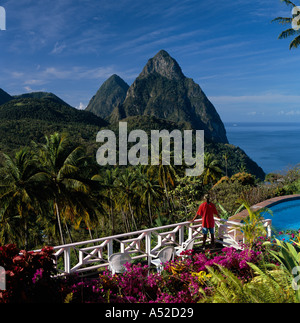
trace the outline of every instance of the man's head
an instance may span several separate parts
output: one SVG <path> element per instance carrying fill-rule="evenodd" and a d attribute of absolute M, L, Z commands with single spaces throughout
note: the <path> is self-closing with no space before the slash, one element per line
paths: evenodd
<path fill-rule="evenodd" d="M 210 199 L 209 194 L 205 194 L 204 196 L 204 200 L 208 203 L 210 202 Z"/>

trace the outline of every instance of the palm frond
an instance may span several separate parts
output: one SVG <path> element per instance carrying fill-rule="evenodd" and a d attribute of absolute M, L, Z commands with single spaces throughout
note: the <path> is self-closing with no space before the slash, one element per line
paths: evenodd
<path fill-rule="evenodd" d="M 283 1 L 286 5 L 296 7 L 296 5 L 292 2 L 289 0 L 281 0 L 282 3 Z"/>
<path fill-rule="evenodd" d="M 274 19 L 270 22 L 277 22 L 281 24 L 291 24 L 293 19 L 293 18 L 278 17 Z"/>
<path fill-rule="evenodd" d="M 296 48 L 300 45 L 300 36 L 297 36 L 290 44 L 289 49 Z"/>
<path fill-rule="evenodd" d="M 288 37 L 292 36 L 298 33 L 298 31 L 292 28 L 291 28 L 289 29 L 288 29 L 284 31 L 279 35 L 278 39 L 284 39 Z"/>

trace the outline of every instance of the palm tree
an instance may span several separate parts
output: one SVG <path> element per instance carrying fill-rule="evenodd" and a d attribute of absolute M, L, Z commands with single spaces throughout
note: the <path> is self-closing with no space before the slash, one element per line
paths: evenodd
<path fill-rule="evenodd" d="M 56 215 L 62 244 L 65 244 L 65 240 L 62 227 L 62 216 L 64 212 L 67 217 L 71 218 L 70 213 L 73 209 L 73 217 L 76 211 L 75 202 L 80 202 L 74 198 L 74 194 L 84 194 L 88 195 L 90 192 L 90 188 L 85 179 L 80 176 L 81 167 L 83 167 L 86 160 L 86 156 L 82 147 L 78 146 L 74 148 L 70 144 L 65 134 L 56 133 L 46 137 L 46 144 L 42 145 L 40 149 L 40 157 L 44 166 L 45 183 L 50 192 L 52 198 L 55 216 Z M 65 222 L 67 231 L 69 231 L 66 221 Z"/>
<path fill-rule="evenodd" d="M 228 177 L 228 153 L 226 152 L 223 156 L 225 163 L 225 176 Z"/>
<path fill-rule="evenodd" d="M 117 202 L 118 188 L 116 184 L 117 174 L 119 171 L 118 167 L 114 169 L 107 169 L 104 173 L 93 175 L 92 180 L 100 183 L 101 187 L 99 191 L 103 192 L 100 198 L 104 201 L 104 209 L 109 210 L 103 213 L 109 213 L 111 233 L 109 234 L 114 235 L 116 228 L 115 210 Z"/>
<path fill-rule="evenodd" d="M 153 226 L 152 215 L 152 205 L 156 206 L 158 205 L 160 200 L 163 193 L 162 189 L 157 180 L 153 177 L 147 172 L 142 172 L 142 170 L 138 168 L 138 181 L 140 185 L 139 188 L 139 193 L 143 208 L 146 207 L 148 212 L 149 220 L 151 227 Z"/>
<path fill-rule="evenodd" d="M 137 205 L 137 187 L 136 174 L 130 169 L 126 168 L 124 172 L 119 175 L 116 181 L 116 185 L 118 189 L 119 194 L 118 195 L 117 207 L 123 215 L 123 220 L 127 231 L 129 232 L 133 229 L 137 230 L 137 226 L 136 217 L 134 213 L 134 206 Z M 128 217 L 128 215 L 131 216 L 131 226 Z"/>
<path fill-rule="evenodd" d="M 280 0 L 285 3 L 287 4 L 285 5 L 291 6 L 293 9 L 292 13 L 292 17 L 278 17 L 272 20 L 272 22 L 277 22 L 284 25 L 288 23 L 291 27 L 281 33 L 278 38 L 280 39 L 284 39 L 288 37 L 297 35 L 290 44 L 289 49 L 296 48 L 300 45 L 300 21 L 299 17 L 300 9 L 292 2 L 288 0 Z"/>
<path fill-rule="evenodd" d="M 163 164 L 162 159 L 162 151 L 159 156 L 159 165 L 152 165 L 148 170 L 148 176 L 155 177 L 157 178 L 159 184 L 164 191 L 166 197 L 168 208 L 167 210 L 169 214 L 172 209 L 173 209 L 169 192 L 171 188 L 172 189 L 175 188 L 176 184 L 176 171 L 174 167 L 170 164 L 166 165 Z"/>
<path fill-rule="evenodd" d="M 219 161 L 215 159 L 214 159 L 213 155 L 209 153 L 205 153 L 204 156 L 204 170 L 201 176 L 203 176 L 203 181 L 204 185 L 209 184 L 211 184 L 215 182 L 221 177 L 223 172 L 221 168 L 220 169 Z"/>
<path fill-rule="evenodd" d="M 0 212 L 1 236 L 5 243 L 7 240 L 7 233 L 9 232 L 15 236 L 16 240 L 23 241 L 25 249 L 28 247 L 28 225 L 31 214 L 37 216 L 41 209 L 41 204 L 38 203 L 40 197 L 41 189 L 41 170 L 38 164 L 36 156 L 27 148 L 23 148 L 17 152 L 14 159 L 5 154 L 4 154 L 4 163 L 1 169 L 0 203 L 2 208 Z M 24 227 L 24 231 L 16 227 L 19 223 L 20 220 Z M 24 238 L 22 236 L 24 232 Z"/>

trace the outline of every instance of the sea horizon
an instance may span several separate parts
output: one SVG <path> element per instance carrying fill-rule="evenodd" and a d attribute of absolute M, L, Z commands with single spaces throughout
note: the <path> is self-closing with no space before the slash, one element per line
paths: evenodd
<path fill-rule="evenodd" d="M 267 122 L 263 121 L 257 122 L 232 121 L 234 122 L 224 122 L 229 143 L 239 147 L 254 161 L 263 169 L 266 174 L 274 172 L 279 173 L 283 173 L 300 163 L 300 122 L 272 122 L 274 121 Z"/>

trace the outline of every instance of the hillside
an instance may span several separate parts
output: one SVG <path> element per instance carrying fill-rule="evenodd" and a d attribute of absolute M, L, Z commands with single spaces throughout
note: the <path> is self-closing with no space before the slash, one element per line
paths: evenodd
<path fill-rule="evenodd" d="M 206 153 L 210 153 L 219 161 L 224 173 L 226 169 L 224 155 L 228 156 L 227 167 L 228 176 L 231 176 L 241 171 L 241 168 L 243 168 L 252 174 L 263 180 L 265 178 L 265 174 L 261 167 L 260 167 L 240 148 L 230 144 L 210 142 L 206 142 L 204 149 Z M 192 129 L 191 126 L 185 123 L 177 123 L 164 119 L 160 119 L 153 116 L 131 116 L 122 120 L 122 122 L 127 122 L 128 134 L 133 130 L 142 129 L 148 134 L 148 139 L 150 136 L 151 130 L 166 130 L 170 131 L 177 129 L 183 132 L 183 130 L 188 130 Z M 118 140 L 119 121 L 118 121 L 103 128 L 104 129 L 106 128 L 114 131 Z"/>
<path fill-rule="evenodd" d="M 13 97 L 11 96 L 6 92 L 2 89 L 0 87 L 0 105 L 1 105 L 13 99 Z"/>
<path fill-rule="evenodd" d="M 54 102 L 56 102 L 60 104 L 69 106 L 69 104 L 64 101 L 60 98 L 54 94 L 50 92 L 43 92 L 39 91 L 41 92 L 35 92 L 27 93 L 19 95 L 15 95 L 14 94 L 13 99 L 21 99 L 25 98 L 38 99 L 48 99 Z"/>
<path fill-rule="evenodd" d="M 100 128 L 107 125 L 107 122 L 91 113 L 78 110 L 67 105 L 61 104 L 50 99 L 40 99 L 24 98 L 10 101 L 0 106 L 0 150 L 3 152 L 10 152 L 23 146 L 29 145 L 32 140 L 41 142 L 46 134 L 50 134 L 57 131 L 62 132 L 66 132 L 70 134 L 72 139 L 81 142 L 90 142 L 95 141 L 96 135 Z"/>

